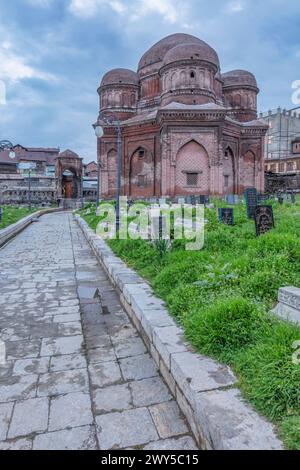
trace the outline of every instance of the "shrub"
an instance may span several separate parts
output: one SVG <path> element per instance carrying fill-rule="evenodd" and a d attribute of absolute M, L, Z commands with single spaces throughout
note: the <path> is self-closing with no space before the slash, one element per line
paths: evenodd
<path fill-rule="evenodd" d="M 196 312 L 192 315 L 186 316 L 184 324 L 185 324 L 187 337 L 197 349 L 198 348 L 202 353 L 210 355 L 221 360 L 231 360 L 236 351 L 256 341 L 263 330 L 269 326 L 269 318 L 258 306 L 241 297 L 233 297 L 233 298 L 221 300 L 200 312 Z"/>
<path fill-rule="evenodd" d="M 281 419 L 286 414 L 298 414 L 300 411 L 300 366 L 293 364 L 292 358 L 293 350 L 292 346 L 294 342 L 300 339 L 300 332 L 298 327 L 286 322 L 274 320 L 274 324 L 258 343 L 237 355 L 235 359 L 235 368 L 240 375 L 241 384 L 247 397 L 253 402 L 258 409 L 271 419 Z"/>
<path fill-rule="evenodd" d="M 282 421 L 280 428 L 281 433 L 280 433 L 282 437 L 284 437 L 286 445 L 288 448 L 296 450 L 300 450 L 300 417 L 298 416 L 294 416 L 286 418 Z"/>

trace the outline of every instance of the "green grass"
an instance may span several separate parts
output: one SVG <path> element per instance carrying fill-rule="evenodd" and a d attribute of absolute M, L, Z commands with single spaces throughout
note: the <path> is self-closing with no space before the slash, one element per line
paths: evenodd
<path fill-rule="evenodd" d="M 33 207 L 30 211 L 29 208 L 24 207 L 12 206 L 1 206 L 3 210 L 2 222 L 0 224 L 0 230 L 3 229 L 8 226 L 15 223 L 21 219 L 31 214 L 32 213 L 37 211 L 37 209 Z"/>
<path fill-rule="evenodd" d="M 235 227 L 218 224 L 216 210 L 206 209 L 205 217 L 208 221 L 205 232 L 205 244 L 203 250 L 196 252 L 185 251 L 183 241 L 174 242 L 173 249 L 161 257 L 153 245 L 146 241 L 112 240 L 108 242 L 114 252 L 143 276 L 148 279 L 157 295 L 165 300 L 171 313 L 183 327 L 187 338 L 198 351 L 230 365 L 238 377 L 240 390 L 260 413 L 275 423 L 287 448 L 300 450 L 300 365 L 292 364 L 293 342 L 300 339 L 300 328 L 279 320 L 268 312 L 277 302 L 278 289 L 283 286 L 300 286 L 300 200 L 294 205 L 273 203 L 276 228 L 257 239 L 253 220 L 247 220 L 244 204 L 235 207 Z M 100 219 L 95 217 L 93 207 L 90 214 L 81 213 L 94 230 Z M 216 206 L 227 206 L 222 201 L 215 201 Z"/>

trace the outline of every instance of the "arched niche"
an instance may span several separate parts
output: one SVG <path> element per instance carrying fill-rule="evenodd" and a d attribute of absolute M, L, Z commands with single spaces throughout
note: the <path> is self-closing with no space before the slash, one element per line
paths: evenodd
<path fill-rule="evenodd" d="M 210 166 L 208 153 L 202 145 L 194 140 L 191 140 L 183 145 L 179 150 L 176 157 L 175 189 L 176 194 L 209 194 L 210 190 Z"/>
<path fill-rule="evenodd" d="M 236 189 L 235 184 L 235 162 L 234 153 L 231 147 L 229 146 L 225 149 L 224 153 L 223 162 L 223 177 L 224 179 L 223 184 L 224 190 L 224 194 L 235 194 Z"/>
<path fill-rule="evenodd" d="M 255 187 L 255 182 L 256 164 L 256 160 L 254 152 L 252 150 L 248 150 L 244 155 L 243 161 L 244 169 L 243 174 L 244 186 L 247 187 Z"/>
<path fill-rule="evenodd" d="M 116 149 L 110 149 L 107 154 L 107 164 L 108 186 L 108 195 L 111 196 L 115 196 L 116 192 L 117 180 L 117 153 Z"/>
<path fill-rule="evenodd" d="M 135 198 L 142 197 L 152 197 L 154 194 L 154 177 L 153 154 L 146 146 L 140 146 L 135 149 L 131 155 L 130 159 L 129 176 L 129 190 L 130 196 Z"/>

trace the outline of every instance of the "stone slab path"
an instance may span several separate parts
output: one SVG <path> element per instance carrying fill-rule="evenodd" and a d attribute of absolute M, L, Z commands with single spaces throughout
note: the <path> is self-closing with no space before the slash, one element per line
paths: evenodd
<path fill-rule="evenodd" d="M 0 450 L 7 449 L 59 450 L 66 449 L 115 449 L 180 450 L 197 448 L 185 421 L 156 368 L 142 341 L 120 305 L 118 297 L 96 259 L 71 213 L 58 213 L 44 216 L 0 250 L 0 338 L 5 344 L 7 357 L 5 364 L 0 365 Z"/>

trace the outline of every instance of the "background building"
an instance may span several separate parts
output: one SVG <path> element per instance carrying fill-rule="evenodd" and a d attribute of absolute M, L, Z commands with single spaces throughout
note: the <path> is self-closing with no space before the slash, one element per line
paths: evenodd
<path fill-rule="evenodd" d="M 278 174 L 290 174 L 300 172 L 300 109 L 294 110 L 287 110 L 279 108 L 276 110 L 260 114 L 260 119 L 268 124 L 268 130 L 265 142 L 265 171 L 266 171 Z"/>
<path fill-rule="evenodd" d="M 275 110 L 260 114 L 260 121 L 268 123 L 268 130 L 265 142 L 264 154 L 265 158 L 266 190 L 270 192 L 275 192 L 281 190 L 287 190 L 300 191 L 300 108 L 289 110 L 279 108 Z"/>
<path fill-rule="evenodd" d="M 248 71 L 236 70 L 221 74 L 220 62 L 216 51 L 196 37 L 185 34 L 175 34 L 163 39 L 150 48 L 141 58 L 137 72 L 125 69 L 116 69 L 105 74 L 98 89 L 101 113 L 107 115 L 114 114 L 121 121 L 122 139 L 122 193 L 134 198 L 160 196 L 174 197 L 190 195 L 222 195 L 231 193 L 242 194 L 247 187 L 256 187 L 260 192 L 264 192 L 264 138 L 267 128 L 266 124 L 257 119 L 257 95 L 259 91 L 254 75 Z M 106 198 L 115 196 L 117 176 L 116 128 L 106 123 L 103 136 L 98 141 L 98 160 L 101 166 L 101 195 Z"/>
<path fill-rule="evenodd" d="M 58 148 L 26 148 L 17 144 L 14 148 L 15 158 L 10 158 L 10 153 L 8 150 L 0 151 L 0 204 L 26 204 L 30 200 L 32 204 L 41 205 L 45 205 L 56 204 L 59 199 L 78 200 L 82 197 L 87 200 L 95 200 L 97 192 L 97 178 L 90 176 L 84 177 L 83 170 L 83 160 L 77 154 L 70 150 L 67 150 L 61 153 Z M 33 168 L 30 172 L 30 199 L 29 196 L 29 170 L 25 169 L 28 165 L 26 164 L 32 164 Z M 92 168 L 88 163 L 87 167 Z"/>

